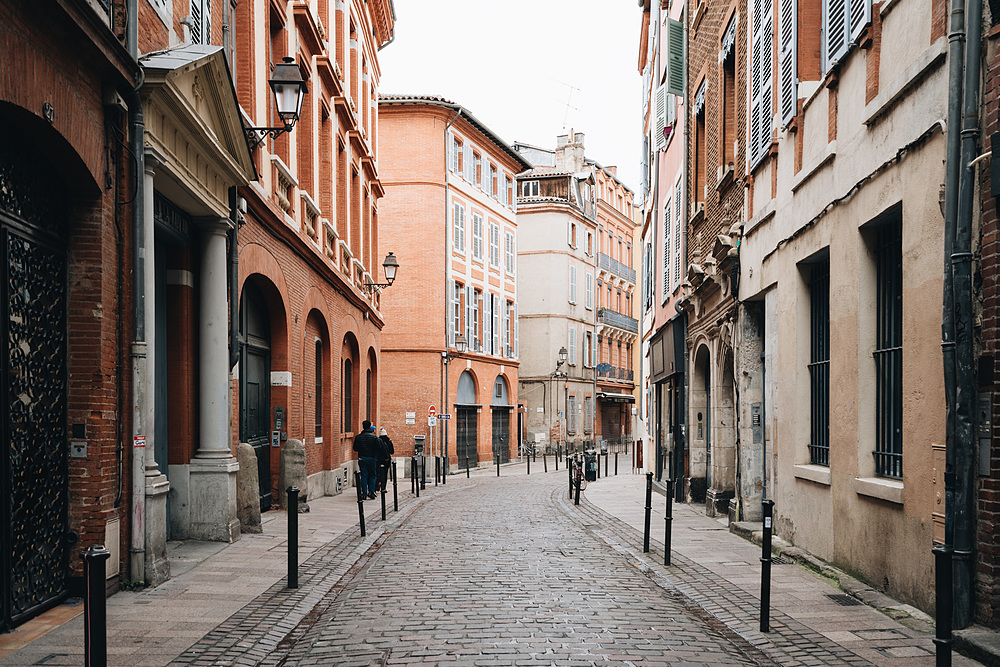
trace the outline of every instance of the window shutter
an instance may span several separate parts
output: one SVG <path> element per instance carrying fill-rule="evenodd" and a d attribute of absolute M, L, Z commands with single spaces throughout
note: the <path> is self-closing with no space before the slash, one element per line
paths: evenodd
<path fill-rule="evenodd" d="M 504 300 L 502 310 L 503 319 L 502 324 L 502 328 L 501 347 L 500 354 L 507 357 L 511 356 L 510 349 L 511 344 L 510 333 L 510 325 L 511 307 L 510 303 Z"/>
<path fill-rule="evenodd" d="M 588 272 L 586 275 L 586 308 L 593 308 L 594 294 L 594 278 L 593 274 Z"/>
<path fill-rule="evenodd" d="M 667 143 L 664 136 L 664 131 L 666 124 L 666 108 L 667 104 L 666 99 L 667 96 L 665 84 L 657 87 L 655 94 L 655 113 L 654 136 L 654 145 L 657 151 L 665 150 Z"/>
<path fill-rule="evenodd" d="M 492 181 L 492 168 L 489 162 L 484 159 L 483 164 L 483 180 L 482 189 L 488 194 L 490 193 Z"/>
<path fill-rule="evenodd" d="M 514 358 L 518 358 L 519 354 L 519 330 L 518 307 L 517 301 L 513 306 L 513 315 L 514 319 L 513 328 L 513 354 Z"/>
<path fill-rule="evenodd" d="M 662 262 L 662 302 L 666 302 L 670 293 L 670 258 L 672 257 L 671 248 L 671 229 L 672 213 L 671 202 L 669 199 L 665 204 L 663 220 L 663 251 L 661 260 Z"/>
<path fill-rule="evenodd" d="M 683 208 L 681 205 L 682 189 L 682 183 L 678 182 L 675 188 L 674 200 L 676 203 L 675 208 L 674 243 L 673 241 L 674 259 L 674 284 L 679 284 L 682 280 L 682 264 L 683 260 L 682 253 L 682 228 L 683 222 L 682 218 Z"/>
<path fill-rule="evenodd" d="M 797 35 L 796 27 L 797 17 L 796 0 L 780 0 L 780 44 L 779 59 L 780 99 L 781 123 L 785 124 L 795 116 L 797 104 L 797 67 L 796 63 Z"/>
<path fill-rule="evenodd" d="M 772 47 L 773 27 L 772 4 L 771 0 L 755 0 L 754 5 L 750 84 L 751 88 L 750 131 L 749 143 L 750 153 L 750 169 L 755 168 L 766 154 L 771 138 L 773 74 L 773 51 Z"/>
<path fill-rule="evenodd" d="M 211 44 L 211 0 L 201 0 L 203 7 L 203 25 L 202 44 Z"/>
<path fill-rule="evenodd" d="M 583 349 L 583 367 L 589 367 L 590 363 L 590 351 L 589 336 L 589 332 L 584 332 Z"/>
<path fill-rule="evenodd" d="M 448 347 L 454 347 L 455 343 L 456 327 L 455 317 L 454 317 L 457 307 L 456 303 L 457 293 L 457 283 L 453 282 L 450 290 L 449 291 L 449 307 L 447 319 L 448 321 Z"/>
<path fill-rule="evenodd" d="M 507 190 L 505 181 L 506 173 L 502 168 L 498 168 L 498 181 L 499 199 L 501 204 L 507 206 Z"/>
<path fill-rule="evenodd" d="M 577 285 L 576 281 L 577 271 L 576 266 L 569 266 L 569 302 L 576 304 L 576 289 Z"/>
<path fill-rule="evenodd" d="M 674 95 L 682 96 L 684 92 L 685 65 L 684 60 L 684 30 L 683 23 L 667 18 L 667 39 L 668 43 L 667 54 L 667 76 L 666 91 Z"/>
<path fill-rule="evenodd" d="M 453 134 L 449 132 L 447 139 L 447 149 L 449 168 L 453 173 L 456 169 L 457 160 L 456 157 L 456 147 L 455 138 Z"/>
<path fill-rule="evenodd" d="M 492 307 L 492 318 L 493 322 L 492 331 L 492 340 L 493 354 L 498 355 L 502 355 L 503 351 L 500 345 L 501 339 L 501 325 L 500 302 L 499 296 L 495 295 L 491 295 Z"/>
<path fill-rule="evenodd" d="M 824 0 L 823 32 L 825 39 L 825 71 L 827 71 L 843 57 L 848 47 L 848 11 L 847 0 Z"/>
<path fill-rule="evenodd" d="M 474 164 L 473 149 L 470 142 L 465 148 L 465 152 L 463 164 L 464 166 L 464 179 L 469 182 L 474 182 Z"/>
<path fill-rule="evenodd" d="M 486 294 L 484 300 L 484 308 L 483 315 L 484 329 L 483 334 L 485 351 L 489 354 L 494 352 L 492 347 L 493 333 L 493 309 L 494 303 L 492 294 Z"/>
<path fill-rule="evenodd" d="M 568 343 L 568 363 L 575 365 L 576 361 L 576 326 L 569 326 Z"/>
<path fill-rule="evenodd" d="M 468 350 L 475 350 L 475 339 L 473 321 L 473 300 L 475 297 L 473 287 L 468 285 L 465 288 L 465 336 L 467 340 Z"/>
<path fill-rule="evenodd" d="M 850 37 L 851 43 L 854 43 L 860 36 L 865 27 L 871 22 L 871 0 L 850 0 Z"/>

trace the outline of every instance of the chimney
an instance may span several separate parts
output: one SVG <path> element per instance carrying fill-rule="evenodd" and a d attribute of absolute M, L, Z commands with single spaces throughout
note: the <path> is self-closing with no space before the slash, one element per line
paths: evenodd
<path fill-rule="evenodd" d="M 572 172 L 576 172 L 583 171 L 585 163 L 584 154 L 584 141 L 585 137 L 584 133 L 575 132 L 571 129 L 568 135 L 561 135 L 557 137 L 557 147 L 555 153 L 556 168 L 561 171 Z"/>

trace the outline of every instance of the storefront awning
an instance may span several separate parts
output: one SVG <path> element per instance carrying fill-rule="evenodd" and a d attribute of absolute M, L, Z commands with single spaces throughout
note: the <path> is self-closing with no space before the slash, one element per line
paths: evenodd
<path fill-rule="evenodd" d="M 631 403 L 635 403 L 635 397 L 631 394 L 598 392 L 597 396 L 599 400 L 606 402 Z"/>

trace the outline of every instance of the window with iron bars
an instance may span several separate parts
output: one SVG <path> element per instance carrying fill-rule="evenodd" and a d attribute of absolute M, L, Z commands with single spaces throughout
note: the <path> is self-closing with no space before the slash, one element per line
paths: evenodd
<path fill-rule="evenodd" d="M 811 324 L 809 373 L 810 377 L 810 407 L 811 425 L 809 451 L 811 464 L 829 466 L 829 449 L 830 343 L 829 260 L 811 266 L 810 285 L 810 320 Z"/>
<path fill-rule="evenodd" d="M 901 223 L 897 221 L 880 227 L 877 231 L 876 244 L 876 337 L 874 355 L 876 382 L 876 428 L 874 454 L 876 474 L 883 477 L 902 478 L 902 254 Z"/>

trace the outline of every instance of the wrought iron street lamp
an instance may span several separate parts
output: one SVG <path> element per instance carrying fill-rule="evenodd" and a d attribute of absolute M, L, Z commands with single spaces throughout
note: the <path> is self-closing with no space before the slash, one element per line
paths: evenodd
<path fill-rule="evenodd" d="M 395 279 L 397 271 L 399 267 L 398 261 L 393 252 L 389 252 L 382 264 L 387 283 L 365 283 L 365 288 L 384 288 L 392 285 Z"/>
<path fill-rule="evenodd" d="M 304 96 L 307 91 L 307 83 L 293 57 L 284 57 L 282 62 L 275 65 L 271 78 L 268 82 L 273 94 L 279 117 L 284 124 L 276 127 L 257 127 L 245 128 L 245 134 L 251 152 L 270 135 L 274 139 L 283 132 L 290 132 L 300 117 Z"/>

